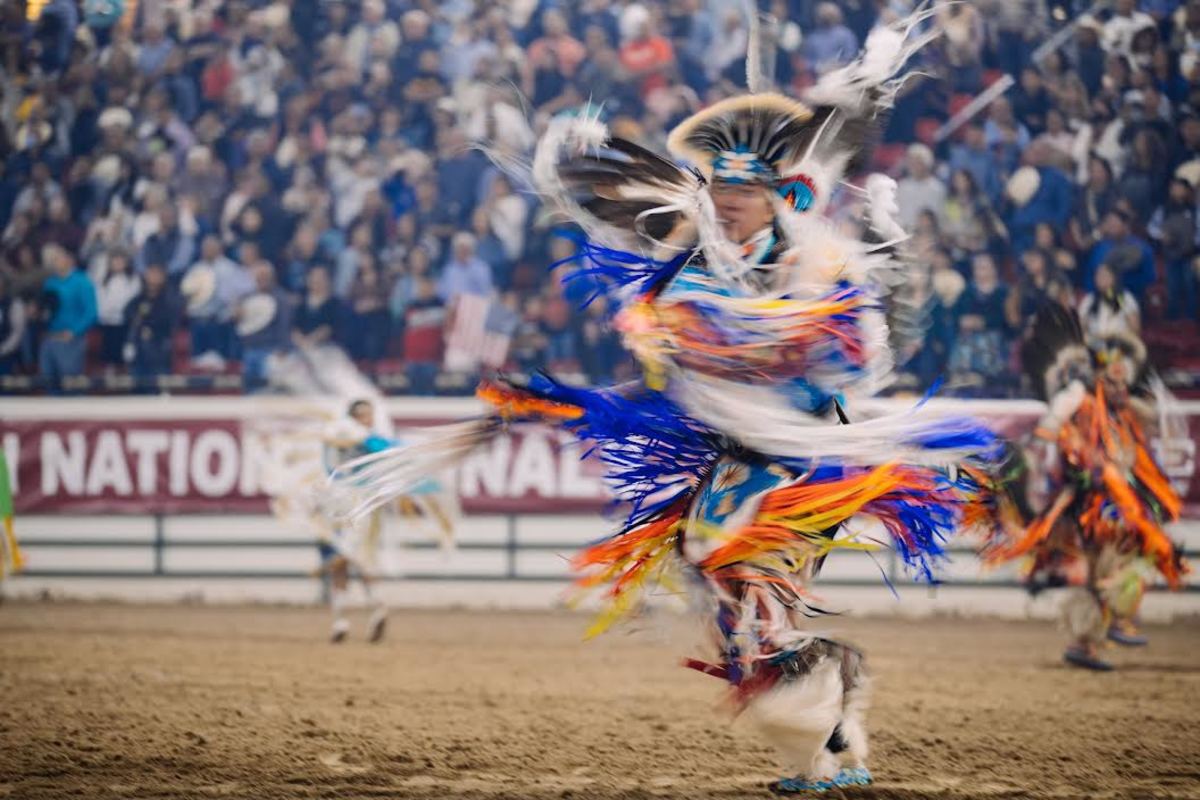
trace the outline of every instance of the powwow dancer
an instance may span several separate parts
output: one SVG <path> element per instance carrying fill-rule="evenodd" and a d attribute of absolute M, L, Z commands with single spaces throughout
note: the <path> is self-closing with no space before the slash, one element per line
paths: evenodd
<path fill-rule="evenodd" d="M 382 512 L 378 509 L 350 524 L 339 524 L 328 512 L 319 516 L 320 541 L 318 547 L 322 562 L 322 572 L 328 575 L 330 604 L 334 617 L 331 634 L 332 643 L 341 643 L 349 633 L 350 623 L 344 613 L 351 571 L 358 576 L 371 611 L 368 623 L 368 640 L 373 643 L 382 640 L 386 625 L 387 609 L 381 598 L 374 594 L 374 582 L 378 572 Z M 330 472 L 354 458 L 386 449 L 391 443 L 373 432 L 375 409 L 369 401 L 357 400 L 351 403 L 346 417 L 331 424 L 323 434 L 326 470 Z"/>
<path fill-rule="evenodd" d="M 1175 589 L 1187 570 L 1180 553 L 1161 526 L 1178 518 L 1182 503 L 1152 452 L 1147 429 L 1156 424 L 1163 439 L 1186 435 L 1174 423 L 1167 409 L 1170 399 L 1160 382 L 1147 376 L 1144 344 L 1130 335 L 1113 334 L 1100 341 L 1086 343 L 1078 319 L 1071 310 L 1052 306 L 1040 312 L 1024 351 L 1024 364 L 1050 407 L 1036 429 L 1035 438 L 1055 450 L 1048 505 L 1040 514 L 1027 514 L 1023 525 L 988 543 L 984 560 L 995 564 L 1030 556 L 1027 577 L 1034 584 L 1072 584 L 1062 604 L 1063 619 L 1072 639 L 1063 656 L 1070 665 L 1103 672 L 1113 668 L 1098 655 L 1105 638 L 1128 647 L 1146 644 L 1133 623 L 1145 586 L 1142 572 L 1148 565 Z"/>
<path fill-rule="evenodd" d="M 772 786 L 783 793 L 870 782 L 865 731 L 866 681 L 860 654 L 847 645 L 803 632 L 802 618 L 815 613 L 806 589 L 830 551 L 871 547 L 842 532 L 843 523 L 861 514 L 879 520 L 903 559 L 929 578 L 947 535 L 988 515 L 985 466 L 999 445 L 994 435 L 971 420 L 938 418 L 927 406 L 896 416 L 854 420 L 854 397 L 871 394 L 889 378 L 891 364 L 882 296 L 898 267 L 890 248 L 905 237 L 895 220 L 894 183 L 880 175 L 867 181 L 871 244 L 847 237 L 822 213 L 845 173 L 854 167 L 901 81 L 896 74 L 925 37 L 911 37 L 916 20 L 874 31 L 860 60 L 827 75 L 807 93 L 807 105 L 763 89 L 751 44 L 750 94 L 717 103 L 680 124 L 667 141 L 672 156 L 689 168 L 614 136 L 590 116 L 553 120 L 533 156 L 532 179 L 543 196 L 583 229 L 577 273 L 595 280 L 617 312 L 614 323 L 644 370 L 641 381 L 600 389 L 574 388 L 539 374 L 526 383 L 488 382 L 478 392 L 493 410 L 482 417 L 447 427 L 423 443 L 359 459 L 336 481 L 359 492 L 359 513 L 366 513 L 485 444 L 512 422 L 537 421 L 557 425 L 592 444 L 628 514 L 620 531 L 575 556 L 580 588 L 607 587 L 608 606 L 591 633 L 638 609 L 651 585 L 684 586 L 708 610 L 717 660 L 686 663 L 729 682 L 738 707 L 747 710 L 786 760 L 790 776 Z"/>
<path fill-rule="evenodd" d="M 390 510 L 408 527 L 430 525 L 443 548 L 452 548 L 454 526 L 458 513 L 457 500 L 436 476 L 427 478 L 390 503 L 350 522 L 347 518 L 347 509 L 338 505 L 338 497 L 322 491 L 330 474 L 348 461 L 400 445 L 384 412 L 382 394 L 336 348 L 300 347 L 285 361 L 272 367 L 272 382 L 290 393 L 310 398 L 327 395 L 339 398 L 328 402 L 341 404 L 340 417 L 314 425 L 312 420 L 286 422 L 275 420 L 263 430 L 265 448 L 274 458 L 263 479 L 276 516 L 315 529 L 321 563 L 317 575 L 329 578 L 329 598 L 333 616 L 331 642 L 342 643 L 351 629 L 346 613 L 351 575 L 358 577 L 370 609 L 367 638 L 372 642 L 381 641 L 386 630 L 387 610 L 375 584 L 383 572 L 381 555 L 384 545 L 385 511 Z"/>

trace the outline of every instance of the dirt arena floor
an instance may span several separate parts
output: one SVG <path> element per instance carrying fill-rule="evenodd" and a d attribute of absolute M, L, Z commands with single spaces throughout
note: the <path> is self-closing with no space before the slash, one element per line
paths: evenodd
<path fill-rule="evenodd" d="M 743 724 L 730 725 L 715 706 L 722 688 L 718 680 L 676 666 L 682 644 L 677 623 L 663 623 L 582 643 L 583 616 L 565 613 L 400 612 L 393 615 L 388 640 L 374 647 L 357 638 L 335 648 L 325 642 L 327 617 L 317 609 L 8 604 L 0 605 L 0 797 L 36 798 L 464 798 L 530 800 L 546 798 L 768 798 L 764 784 L 775 777 L 772 755 Z M 1151 648 L 1113 654 L 1122 671 L 1099 675 L 1069 671 L 1058 664 L 1060 637 L 1051 625 L 958 620 L 910 621 L 837 619 L 836 630 L 865 648 L 877 683 L 872 713 L 875 786 L 826 796 L 888 800 L 986 798 L 1200 798 L 1200 623 L 1151 630 Z"/>

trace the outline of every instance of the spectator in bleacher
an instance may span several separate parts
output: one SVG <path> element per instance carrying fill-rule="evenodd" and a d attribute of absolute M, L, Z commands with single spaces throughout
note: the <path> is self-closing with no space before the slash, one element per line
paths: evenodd
<path fill-rule="evenodd" d="M 1166 150 L 1158 134 L 1149 129 L 1141 129 L 1133 136 L 1126 167 L 1115 187 L 1116 196 L 1126 201 L 1137 216 L 1136 224 L 1144 226 L 1157 205 L 1156 199 L 1165 196 L 1168 179 L 1168 167 Z"/>
<path fill-rule="evenodd" d="M 27 318 L 25 305 L 22 300 L 10 291 L 8 277 L 0 271 L 0 376 L 12 374 L 20 364 L 22 357 L 22 350 L 27 330 Z"/>
<path fill-rule="evenodd" d="M 131 373 L 141 383 L 171 373 L 172 337 L 177 323 L 179 311 L 165 266 L 156 262 L 148 264 L 142 274 L 142 290 L 127 307 L 128 340 L 125 350 L 126 359 L 131 365 Z M 154 387 L 148 383 L 143 383 L 142 389 L 148 391 Z"/>
<path fill-rule="evenodd" d="M 1013 112 L 1017 119 L 1033 137 L 1039 134 L 1047 127 L 1045 117 L 1052 104 L 1051 98 L 1043 83 L 1042 76 L 1037 68 L 1031 65 L 1021 70 L 1019 82 L 1013 89 L 1010 100 Z"/>
<path fill-rule="evenodd" d="M 347 300 L 347 320 L 345 342 L 347 352 L 354 360 L 377 360 L 383 356 L 386 349 L 389 326 L 389 318 L 387 306 L 388 292 L 380 277 L 380 271 L 372 255 L 362 260 Z"/>
<path fill-rule="evenodd" d="M 427 277 L 421 277 L 416 281 L 414 298 L 405 311 L 404 330 L 404 355 L 406 376 L 410 384 L 410 390 L 418 394 L 433 394 L 435 390 L 435 379 L 442 362 L 446 316 L 445 306 L 438 297 L 433 281 Z"/>
<path fill-rule="evenodd" d="M 709 84 L 717 82 L 732 71 L 744 70 L 746 53 L 748 44 L 748 36 L 743 9 L 735 7 L 728 7 L 719 23 L 719 29 L 706 55 L 705 62 L 706 77 Z"/>
<path fill-rule="evenodd" d="M 988 117 L 984 127 L 985 143 L 996 159 L 1002 173 L 1008 174 L 1015 170 L 1021 159 L 1021 155 L 1030 142 L 1030 133 L 1015 117 L 1011 104 L 1005 97 L 999 97 L 989 107 Z"/>
<path fill-rule="evenodd" d="M 255 290 L 255 281 L 249 269 L 225 255 L 218 236 L 210 234 L 202 241 L 200 259 L 192 265 L 184 279 L 184 294 L 188 295 L 188 283 L 194 279 L 212 283 L 211 289 L 204 292 L 205 297 L 189 296 L 186 310 L 191 336 L 191 354 L 194 360 L 212 352 L 224 360 L 234 356 L 234 333 L 233 316 L 240 300 Z M 188 277 L 198 273 L 208 273 L 202 278 Z"/>
<path fill-rule="evenodd" d="M 373 249 L 370 225 L 359 224 L 351 230 L 349 246 L 340 253 L 337 260 L 337 266 L 334 282 L 334 292 L 342 300 L 348 299 L 365 261 L 373 261 Z"/>
<path fill-rule="evenodd" d="M 348 58 L 353 60 L 359 72 L 365 72 L 368 62 L 375 59 L 390 60 L 397 52 L 401 43 L 400 30 L 394 22 L 387 18 L 385 0 L 363 0 L 360 23 L 352 27 L 344 45 L 343 51 Z"/>
<path fill-rule="evenodd" d="M 509 178 L 501 173 L 497 173 L 491 182 L 481 208 L 487 213 L 490 231 L 501 240 L 506 258 L 511 261 L 518 259 L 524 250 L 529 209 L 525 199 L 514 192 Z"/>
<path fill-rule="evenodd" d="M 674 49 L 669 40 L 659 34 L 650 13 L 639 14 L 629 25 L 630 33 L 624 40 L 619 52 L 620 62 L 627 74 L 638 85 L 638 95 L 643 102 L 656 90 L 668 87 L 670 80 L 670 74 L 675 65 Z"/>
<path fill-rule="evenodd" d="M 897 198 L 899 209 L 898 218 L 902 226 L 910 230 L 915 226 L 918 215 L 925 209 L 939 215 L 945 203 L 947 193 L 945 185 L 933 173 L 934 159 L 932 151 L 924 144 L 913 144 L 908 147 L 905 161 L 906 175 L 898 181 Z"/>
<path fill-rule="evenodd" d="M 1070 178 L 1060 170 L 1048 164 L 1048 151 L 1043 142 L 1029 146 L 1024 157 L 1028 164 L 1013 174 L 1006 189 L 1011 205 L 1006 224 L 1013 249 L 1019 253 L 1032 247 L 1036 226 L 1047 223 L 1063 230 L 1069 222 L 1074 205 L 1074 186 Z"/>
<path fill-rule="evenodd" d="M 262 387 L 268 379 L 268 361 L 272 355 L 286 351 L 291 346 L 292 318 L 293 310 L 290 296 L 277 285 L 274 267 L 267 260 L 259 260 L 251 266 L 256 291 L 245 296 L 240 303 L 236 314 L 242 351 L 243 379 L 249 389 Z"/>
<path fill-rule="evenodd" d="M 476 255 L 476 239 L 469 233 L 461 232 L 454 235 L 451 246 L 451 257 L 444 267 L 438 282 L 437 292 L 440 299 L 450 307 L 460 295 L 469 294 L 486 297 L 492 294 L 494 288 L 493 277 L 487 264 Z"/>
<path fill-rule="evenodd" d="M 1196 269 L 1197 241 L 1198 237 L 1196 195 L 1193 185 L 1181 177 L 1171 180 L 1166 203 L 1156 210 L 1149 226 L 1149 234 L 1158 245 L 1163 257 L 1166 276 L 1167 319 L 1196 319 L 1199 312 Z"/>
<path fill-rule="evenodd" d="M 977 90 L 982 82 L 982 54 L 986 39 L 985 21 L 978 8 L 968 3 L 938 3 L 936 19 L 938 26 L 944 33 L 943 48 L 947 65 L 950 69 L 950 79 L 955 91 L 970 92 Z"/>
<path fill-rule="evenodd" d="M 583 311 L 584 317 L 579 327 L 577 349 L 580 358 L 582 371 L 591 378 L 597 378 L 606 382 L 613 382 L 618 364 L 625 358 L 620 336 L 609 323 L 607 302 L 603 297 L 599 297 Z"/>
<path fill-rule="evenodd" d="M 1008 295 L 1006 311 L 1008 325 L 1010 329 L 1019 333 L 1024 330 L 1029 322 L 1033 320 L 1039 311 L 1054 301 L 1051 295 L 1057 276 L 1049 255 L 1036 247 L 1021 254 L 1018 281 Z"/>
<path fill-rule="evenodd" d="M 681 79 L 695 91 L 703 92 L 710 84 L 710 52 L 721 41 L 712 14 L 701 0 L 680 0 L 668 8 L 667 25 L 679 65 Z M 609 42 L 617 41 L 605 31 Z M 589 45 L 589 51 L 596 52 Z"/>
<path fill-rule="evenodd" d="M 567 19 L 561 10 L 551 7 L 541 14 L 542 36 L 531 42 L 526 51 L 529 59 L 537 62 L 545 53 L 551 57 L 558 72 L 566 78 L 572 78 L 586 55 L 585 48 L 579 40 L 570 35 Z"/>
<path fill-rule="evenodd" d="M 1130 54 L 1134 40 L 1139 31 L 1148 26 L 1152 28 L 1156 27 L 1153 18 L 1137 9 L 1137 0 L 1115 0 L 1112 15 L 1104 26 L 1103 46 L 1111 52 Z"/>
<path fill-rule="evenodd" d="M 577 371 L 580 366 L 577 345 L 577 320 L 575 316 L 575 309 L 565 296 L 562 281 L 549 281 L 544 286 L 541 320 L 541 329 L 545 338 L 547 363 L 555 368 L 565 371 Z"/>
<path fill-rule="evenodd" d="M 924 337 L 910 363 L 922 386 L 930 386 L 935 381 L 945 376 L 955 341 L 959 334 L 958 327 L 959 302 L 966 288 L 966 282 L 961 273 L 954 268 L 950 255 L 947 251 L 940 249 L 934 251 L 930 259 L 929 294 L 923 306 L 921 319 L 927 326 Z"/>
<path fill-rule="evenodd" d="M 162 264 L 172 279 L 179 280 L 193 261 L 195 249 L 195 224 L 193 219 L 186 229 L 181 223 L 177 209 L 164 199 L 157 213 L 157 229 L 148 236 L 135 257 L 135 264 L 139 273 L 143 272 L 150 263 Z"/>
<path fill-rule="evenodd" d="M 477 206 L 479 179 L 489 166 L 486 156 L 477 149 L 468 147 L 466 137 L 458 129 L 450 128 L 439 136 L 439 143 L 437 175 L 438 197 L 455 225 L 466 225 L 470 219 L 470 212 Z"/>
<path fill-rule="evenodd" d="M 55 385 L 64 378 L 83 374 L 87 334 L 97 321 L 97 308 L 95 287 L 84 271 L 78 270 L 70 254 L 58 244 L 47 244 L 42 250 L 42 259 L 50 273 L 43 286 L 44 311 L 50 313 L 39 351 L 39 373 Z"/>
<path fill-rule="evenodd" d="M 1034 145 L 1045 149 L 1047 164 L 1061 170 L 1071 181 L 1078 173 L 1078 166 L 1075 160 L 1077 152 L 1077 134 L 1069 129 L 1065 115 L 1058 107 L 1047 109 L 1045 130 L 1034 141 Z"/>
<path fill-rule="evenodd" d="M 1092 154 L 1088 160 L 1087 182 L 1077 196 L 1075 206 L 1070 223 L 1070 231 L 1073 239 L 1081 250 L 1089 250 L 1096 242 L 1106 214 L 1114 206 L 1115 192 L 1112 169 L 1108 162 L 1098 155 Z"/>
<path fill-rule="evenodd" d="M 823 74 L 847 63 L 858 54 L 859 44 L 856 36 L 844 23 L 844 18 L 841 10 L 835 2 L 822 2 L 817 7 L 815 15 L 816 28 L 807 34 L 802 44 L 802 51 L 809 66 L 818 74 Z"/>
<path fill-rule="evenodd" d="M 29 174 L 29 180 L 17 195 L 12 208 L 12 214 L 16 215 L 27 211 L 36 203 L 40 203 L 44 207 L 64 196 L 61 186 L 53 179 L 49 165 L 44 161 L 39 160 L 34 163 Z"/>
<path fill-rule="evenodd" d="M 96 290 L 98 326 L 101 334 L 101 362 L 111 368 L 125 364 L 124 346 L 128 340 L 128 305 L 142 292 L 142 280 L 134 273 L 131 255 L 120 248 L 112 248 L 101 258 L 92 259 L 87 272 Z"/>
<path fill-rule="evenodd" d="M 476 237 L 476 253 L 480 259 L 486 263 L 496 285 L 507 288 L 511 282 L 512 265 L 502 242 L 492 229 L 486 208 L 478 207 L 472 217 L 471 232 Z"/>
<path fill-rule="evenodd" d="M 303 292 L 308 271 L 316 265 L 328 263 L 326 255 L 322 250 L 317 226 L 306 221 L 298 224 L 292 239 L 285 251 L 283 259 L 284 265 L 282 283 L 287 290 L 299 293 Z"/>
<path fill-rule="evenodd" d="M 73 220 L 71 209 L 65 198 L 57 198 L 49 203 L 46 210 L 45 218 L 39 229 L 39 238 L 45 242 L 54 242 L 60 245 L 76 256 L 80 253 L 84 238 L 84 230 Z"/>
<path fill-rule="evenodd" d="M 1084 297 L 1079 306 L 1079 314 L 1086 336 L 1090 339 L 1097 339 L 1116 334 L 1130 333 L 1137 334 L 1141 326 L 1140 309 L 1134 294 L 1121 286 L 1117 271 L 1104 262 L 1097 269 L 1095 275 L 1095 288 Z"/>
<path fill-rule="evenodd" d="M 403 267 L 395 277 L 389 297 L 388 306 L 394 330 L 402 330 L 409 306 L 415 301 L 417 285 L 421 279 L 431 278 L 431 262 L 429 250 L 425 246 L 417 245 L 407 252 Z"/>
<path fill-rule="evenodd" d="M 1071 61 L 1089 96 L 1095 96 L 1101 88 L 1105 66 L 1106 54 L 1102 44 L 1103 26 L 1097 19 L 1089 14 L 1084 14 L 1079 17 L 1073 44 Z"/>
<path fill-rule="evenodd" d="M 993 257 L 986 253 L 976 253 L 971 261 L 971 277 L 966 289 L 956 303 L 954 315 L 957 319 L 957 334 L 950 353 L 949 368 L 953 373 L 986 391 L 1001 389 L 1008 369 L 1008 327 L 1005 310 L 1008 291 L 999 281 L 999 274 Z"/>
<path fill-rule="evenodd" d="M 532 296 L 526 298 L 521 311 L 521 319 L 516 329 L 510 349 L 510 356 L 519 370 L 529 372 L 546 363 L 547 339 L 542 323 L 542 309 L 543 303 L 540 297 Z"/>
<path fill-rule="evenodd" d="M 336 335 L 342 325 L 343 315 L 341 303 L 332 291 L 332 283 L 328 267 L 322 264 L 315 264 L 308 271 L 305 278 L 305 291 L 295 311 L 291 336 L 294 345 L 301 348 L 328 346 L 336 345 Z"/>
<path fill-rule="evenodd" d="M 975 185 L 994 206 L 999 200 L 1004 186 L 999 166 L 987 143 L 983 126 L 977 121 L 971 121 L 964 126 L 960 140 L 950 145 L 947 163 L 951 176 L 955 171 L 964 170 L 969 173 Z"/>
<path fill-rule="evenodd" d="M 942 241 L 949 245 L 956 257 L 961 258 L 968 253 L 990 250 L 993 246 L 1006 238 L 1007 232 L 991 205 L 986 194 L 980 191 L 971 172 L 964 169 L 958 169 L 952 173 L 950 181 L 950 192 L 942 209 L 940 217 L 942 224 Z"/>
<path fill-rule="evenodd" d="M 1078 260 L 1074 251 L 1063 244 L 1064 238 L 1070 238 L 1067 232 L 1060 233 L 1060 229 L 1049 223 L 1040 223 L 1035 227 L 1034 236 L 1034 248 L 1040 250 L 1048 255 L 1051 271 L 1057 280 L 1064 280 L 1073 285 L 1080 283 L 1078 264 Z"/>
<path fill-rule="evenodd" d="M 1045 38 L 1048 27 L 1049 15 L 1045 0 L 981 0 L 977 3 L 982 14 L 990 22 L 991 46 L 997 68 L 1006 73 L 1016 77 L 1023 65 L 1027 63 L 1035 46 Z"/>
<path fill-rule="evenodd" d="M 1121 287 L 1133 293 L 1134 297 L 1143 297 L 1146 290 L 1155 280 L 1156 274 L 1154 253 L 1148 242 L 1132 232 L 1132 219 L 1126 211 L 1114 207 L 1105 214 L 1101 229 L 1102 238 L 1092 247 L 1085 264 L 1084 287 L 1090 291 L 1096 288 L 1096 275 L 1102 265 L 1106 265 L 1114 272 Z"/>
<path fill-rule="evenodd" d="M 198 220 L 213 222 L 218 218 L 221 205 L 228 188 L 223 166 L 214 159 L 211 149 L 205 146 L 199 145 L 194 147 L 188 152 L 185 169 L 176 182 L 176 187 L 181 196 L 190 197 L 196 206 L 195 215 Z"/>
<path fill-rule="evenodd" d="M 452 214 L 440 200 L 436 181 L 431 178 L 424 178 L 417 183 L 415 191 L 416 203 L 414 210 L 414 219 L 421 234 L 431 236 L 437 239 L 440 247 L 452 236 L 456 227 Z"/>

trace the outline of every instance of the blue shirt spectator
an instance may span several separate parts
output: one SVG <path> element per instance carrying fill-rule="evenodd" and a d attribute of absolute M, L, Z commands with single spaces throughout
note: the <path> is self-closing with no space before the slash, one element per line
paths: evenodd
<path fill-rule="evenodd" d="M 1017 204 L 1007 220 L 1013 248 L 1016 252 L 1022 252 L 1033 245 L 1036 226 L 1041 223 L 1049 223 L 1059 230 L 1065 229 L 1073 211 L 1075 190 L 1069 178 L 1058 169 L 1050 167 L 1030 167 L 1024 169 L 1035 169 L 1038 177 L 1036 190 L 1026 202 Z"/>
<path fill-rule="evenodd" d="M 448 304 L 461 295 L 468 294 L 488 297 L 493 291 L 493 278 L 490 267 L 476 255 L 476 239 L 470 234 L 465 232 L 454 235 L 452 243 L 452 257 L 445 266 L 438 282 L 437 292 L 439 299 Z"/>
<path fill-rule="evenodd" d="M 1092 248 L 1085 265 L 1085 288 L 1089 291 L 1095 290 L 1095 273 L 1102 264 L 1108 264 L 1118 278 L 1119 284 L 1134 293 L 1139 299 L 1144 298 L 1145 291 L 1156 279 L 1155 256 L 1150 244 L 1145 240 L 1133 234 L 1131 230 L 1131 220 L 1127 214 L 1117 208 L 1106 213 L 1102 227 L 1104 237 Z"/>
<path fill-rule="evenodd" d="M 816 14 L 818 28 L 805 37 L 802 47 L 804 54 L 810 65 L 818 72 L 825 72 L 847 63 L 857 55 L 859 47 L 857 39 L 852 31 L 843 24 L 842 12 L 838 6 L 830 1 L 819 5 Z"/>
<path fill-rule="evenodd" d="M 999 200 L 1003 187 L 1003 183 L 999 166 L 995 157 L 989 149 L 984 129 L 980 124 L 972 123 L 965 127 L 961 141 L 950 146 L 947 162 L 950 174 L 961 169 L 970 173 L 976 184 L 994 205 Z"/>
<path fill-rule="evenodd" d="M 94 285 L 85 273 L 77 269 L 70 254 L 58 244 L 48 244 L 43 251 L 43 258 L 52 274 L 44 281 L 43 302 L 50 306 L 51 314 L 46 331 L 39 348 L 39 372 L 49 383 L 50 391 L 60 391 L 62 379 L 83 374 L 86 344 L 85 335 L 97 322 L 97 305 Z"/>
<path fill-rule="evenodd" d="M 73 267 L 64 275 L 57 272 L 46 279 L 44 289 L 47 293 L 54 296 L 54 310 L 46 329 L 51 333 L 69 332 L 75 337 L 83 337 L 97 322 L 97 308 L 95 288 L 86 273 Z"/>
<path fill-rule="evenodd" d="M 137 65 L 142 74 L 150 78 L 155 78 L 162 74 L 166 67 L 169 58 L 176 45 L 165 33 L 161 27 L 155 24 L 146 25 L 137 55 Z"/>

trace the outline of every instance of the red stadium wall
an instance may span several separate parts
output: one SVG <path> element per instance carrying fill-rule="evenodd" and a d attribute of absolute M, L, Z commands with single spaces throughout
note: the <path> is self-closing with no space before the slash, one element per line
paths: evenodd
<path fill-rule="evenodd" d="M 263 488 L 275 437 L 297 438 L 294 426 L 289 432 L 271 421 L 301 418 L 314 431 L 313 405 L 296 401 L 235 398 L 216 400 L 142 398 L 131 400 L 13 400 L 5 403 L 0 436 L 12 472 L 17 514 L 87 513 L 105 514 L 265 513 L 268 507 Z M 517 429 L 474 456 L 457 471 L 457 484 L 466 511 L 474 513 L 554 514 L 597 511 L 607 499 L 595 460 L 583 460 L 581 447 L 554 432 L 534 427 Z M 388 401 L 398 432 L 477 411 L 475 402 L 453 399 Z M 965 411 L 991 421 L 1002 433 L 1018 437 L 1031 429 L 1039 414 L 1038 403 L 953 403 L 956 414 Z M 1169 470 L 1191 507 L 1200 508 L 1200 484 L 1195 467 L 1195 441 L 1200 435 L 1200 409 L 1187 408 L 1192 440 Z"/>

